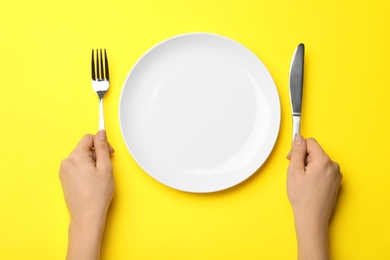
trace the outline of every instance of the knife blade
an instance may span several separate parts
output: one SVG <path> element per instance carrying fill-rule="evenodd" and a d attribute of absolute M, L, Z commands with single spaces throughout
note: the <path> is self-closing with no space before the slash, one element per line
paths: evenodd
<path fill-rule="evenodd" d="M 300 127 L 302 104 L 303 81 L 304 71 L 304 48 L 305 50 L 304 44 L 300 43 L 297 47 L 294 53 L 291 64 L 290 71 L 290 97 L 292 110 L 293 124 L 293 140 L 297 134 L 300 134 Z"/>

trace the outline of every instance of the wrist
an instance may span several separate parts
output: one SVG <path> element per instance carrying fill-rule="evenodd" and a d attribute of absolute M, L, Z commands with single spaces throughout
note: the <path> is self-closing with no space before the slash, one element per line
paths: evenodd
<path fill-rule="evenodd" d="M 294 219 L 295 225 L 298 229 L 299 228 L 309 227 L 316 230 L 324 232 L 327 231 L 328 227 L 328 221 L 324 218 L 315 214 L 311 214 L 307 213 L 303 214 L 294 212 Z"/>
<path fill-rule="evenodd" d="M 73 228 L 79 230 L 97 230 L 104 229 L 106 218 L 106 214 L 102 214 L 96 215 L 92 214 L 90 215 L 73 217 L 71 216 L 69 224 L 69 229 Z"/>
<path fill-rule="evenodd" d="M 298 259 L 303 260 L 309 259 L 312 260 L 322 260 L 329 259 L 328 248 L 328 222 L 321 219 L 321 218 L 310 216 L 310 214 L 294 214 L 295 218 L 295 226 L 297 238 L 298 248 Z"/>
<path fill-rule="evenodd" d="M 70 220 L 68 231 L 69 239 L 67 258 L 68 260 L 79 259 L 99 259 L 101 243 L 104 231 L 105 221 L 105 215 L 104 217 L 92 218 L 80 218 L 76 219 L 74 218 Z"/>

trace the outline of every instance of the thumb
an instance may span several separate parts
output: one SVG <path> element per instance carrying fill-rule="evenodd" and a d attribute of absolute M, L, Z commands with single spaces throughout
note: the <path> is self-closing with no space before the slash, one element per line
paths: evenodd
<path fill-rule="evenodd" d="M 294 139 L 291 151 L 291 158 L 289 168 L 288 170 L 289 174 L 302 173 L 304 172 L 305 168 L 305 160 L 307 153 L 306 141 L 305 140 L 301 135 L 296 135 Z"/>
<path fill-rule="evenodd" d="M 94 145 L 96 156 L 96 165 L 97 169 L 102 171 L 105 172 L 110 172 L 112 168 L 111 163 L 110 154 L 110 150 L 109 145 L 107 141 L 107 138 L 105 130 L 100 130 L 96 135 L 94 141 Z"/>

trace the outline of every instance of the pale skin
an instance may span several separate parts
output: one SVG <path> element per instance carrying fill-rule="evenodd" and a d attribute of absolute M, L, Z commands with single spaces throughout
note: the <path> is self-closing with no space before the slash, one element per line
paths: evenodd
<path fill-rule="evenodd" d="M 329 259 L 328 240 L 328 231 L 329 221 L 333 211 L 342 177 L 339 165 L 331 160 L 318 143 L 313 138 L 305 139 L 298 135 L 294 140 L 291 151 L 287 157 L 291 162 L 288 168 L 287 187 L 288 197 L 293 209 L 298 248 L 298 260 L 322 260 Z"/>
<path fill-rule="evenodd" d="M 85 135 L 80 141 L 69 157 L 62 161 L 59 173 L 64 193 L 65 200 L 67 205 L 70 216 L 70 220 L 68 232 L 68 245 L 67 260 L 93 260 L 100 259 L 100 251 L 101 241 L 103 236 L 107 212 L 114 193 L 114 181 L 112 173 L 112 167 L 110 155 L 114 152 L 113 148 L 108 144 L 105 131 L 101 130 L 95 135 Z"/>
<path fill-rule="evenodd" d="M 85 135 L 80 141 L 69 157 L 62 161 L 59 173 L 70 217 L 69 230 L 67 260 L 95 260 L 100 259 L 100 250 L 105 224 L 108 209 L 114 193 L 114 181 L 112 172 L 111 155 L 114 151 L 108 142 L 105 131 L 101 130 L 95 135 Z M 287 179 L 287 192 L 294 214 L 295 225 L 298 244 L 298 260 L 316 260 L 329 259 L 328 246 L 328 229 L 329 219 L 332 214 L 342 176 L 338 164 L 333 162 L 314 139 L 305 139 L 300 136 L 296 136 L 291 150 L 287 157 L 290 161 Z"/>

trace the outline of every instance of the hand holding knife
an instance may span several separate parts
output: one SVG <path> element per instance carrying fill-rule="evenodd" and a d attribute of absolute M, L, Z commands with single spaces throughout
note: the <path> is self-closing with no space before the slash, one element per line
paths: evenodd
<path fill-rule="evenodd" d="M 292 108 L 293 124 L 293 140 L 297 134 L 300 134 L 300 123 L 301 119 L 302 99 L 303 83 L 304 69 L 304 44 L 300 43 L 296 49 L 291 63 L 290 74 L 290 96 Z"/>

